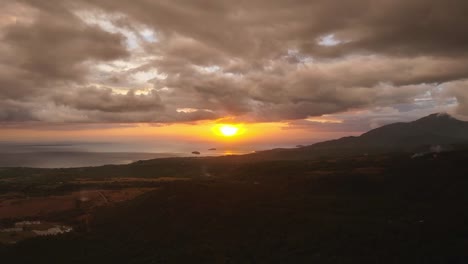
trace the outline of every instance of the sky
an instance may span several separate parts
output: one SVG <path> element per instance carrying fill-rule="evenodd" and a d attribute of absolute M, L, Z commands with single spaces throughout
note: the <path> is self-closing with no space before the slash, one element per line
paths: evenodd
<path fill-rule="evenodd" d="M 178 146 L 248 146 L 252 149 L 306 144 L 347 135 L 355 135 L 389 123 L 413 120 L 435 112 L 447 112 L 461 119 L 468 118 L 468 21 L 466 0 L 253 0 L 246 1 L 207 0 L 0 0 L 0 142 L 115 142 L 124 146 L 120 150 L 165 151 Z M 221 123 L 242 124 L 246 132 L 236 137 L 224 138 L 212 132 L 212 127 Z"/>

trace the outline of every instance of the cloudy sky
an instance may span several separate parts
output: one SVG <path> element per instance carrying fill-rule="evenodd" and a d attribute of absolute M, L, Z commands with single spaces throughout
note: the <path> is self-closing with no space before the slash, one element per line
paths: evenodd
<path fill-rule="evenodd" d="M 124 137 L 157 135 L 165 140 L 190 134 L 204 134 L 207 127 L 217 122 L 243 123 L 258 135 L 266 131 L 277 134 L 275 141 L 298 138 L 297 142 L 362 132 L 394 121 L 408 121 L 435 112 L 448 112 L 460 118 L 468 117 L 468 0 L 254 0 L 46 0 L 0 0 L 0 135 L 4 141 L 75 139 L 87 134 L 89 139 L 107 138 L 111 135 Z"/>

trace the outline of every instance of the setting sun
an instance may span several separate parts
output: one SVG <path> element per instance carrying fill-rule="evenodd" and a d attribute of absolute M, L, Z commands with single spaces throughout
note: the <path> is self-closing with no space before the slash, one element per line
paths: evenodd
<path fill-rule="evenodd" d="M 245 129 L 240 125 L 224 124 L 219 124 L 215 126 L 214 126 L 212 130 L 216 135 L 224 137 L 232 137 L 237 136 L 243 133 Z"/>
<path fill-rule="evenodd" d="M 239 130 L 239 128 L 231 125 L 224 125 L 220 127 L 220 131 L 223 135 L 228 137 L 233 136 L 237 134 Z"/>

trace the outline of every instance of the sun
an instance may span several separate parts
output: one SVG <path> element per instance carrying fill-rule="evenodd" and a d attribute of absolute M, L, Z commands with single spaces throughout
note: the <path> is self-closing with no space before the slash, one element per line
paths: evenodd
<path fill-rule="evenodd" d="M 232 125 L 224 125 L 219 128 L 219 129 L 223 136 L 229 137 L 233 136 L 237 134 L 239 130 L 239 128 Z"/>
<path fill-rule="evenodd" d="M 243 133 L 244 130 L 242 126 L 241 125 L 225 124 L 219 124 L 213 127 L 213 131 L 216 135 L 224 137 L 232 137 L 237 136 Z"/>

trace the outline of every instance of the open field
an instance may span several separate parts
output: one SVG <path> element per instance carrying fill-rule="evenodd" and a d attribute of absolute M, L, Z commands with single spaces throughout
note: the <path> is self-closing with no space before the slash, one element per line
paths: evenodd
<path fill-rule="evenodd" d="M 13 219 L 28 217 L 40 218 L 54 213 L 58 213 L 71 210 L 79 209 L 85 206 L 88 209 L 92 209 L 96 207 L 108 205 L 127 200 L 132 199 L 144 193 L 156 189 L 154 188 L 126 188 L 128 189 L 116 190 L 85 190 L 77 192 L 73 192 L 69 194 L 60 196 L 32 197 L 8 199 L 3 197 L 0 201 L 0 219 L 14 218 Z"/>
<path fill-rule="evenodd" d="M 145 193 L 157 190 L 161 184 L 173 182 L 191 180 L 187 178 L 130 178 L 108 178 L 104 177 L 82 178 L 56 175 L 54 170 L 31 169 L 37 173 L 32 173 L 25 177 L 20 176 L 12 177 L 7 173 L 5 177 L 0 178 L 0 182 L 8 192 L 0 193 L 0 229 L 8 230 L 15 222 L 23 220 L 44 221 L 50 220 L 70 224 L 87 229 L 93 213 L 100 208 L 112 206 L 125 201 L 133 199 Z M 26 239 L 36 237 L 35 233 L 26 230 L 0 233 L 0 243 L 14 243 Z M 15 169 L 2 170 L 3 172 L 15 171 Z"/>

